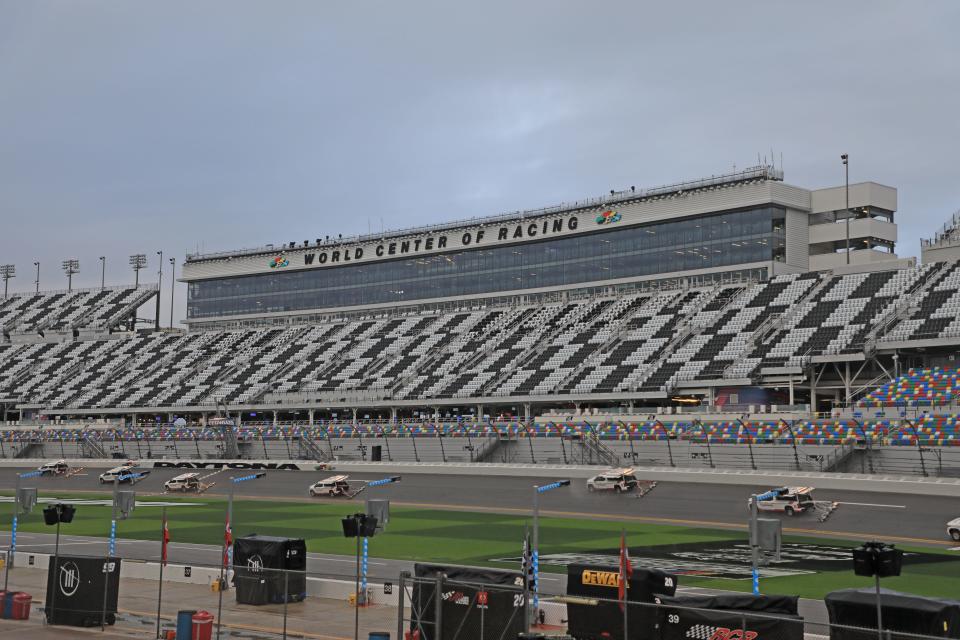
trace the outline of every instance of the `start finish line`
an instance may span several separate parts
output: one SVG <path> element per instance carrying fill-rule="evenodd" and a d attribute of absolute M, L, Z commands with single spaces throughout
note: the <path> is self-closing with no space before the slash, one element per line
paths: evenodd
<path fill-rule="evenodd" d="M 95 506 L 113 506 L 113 499 L 84 499 L 64 498 L 66 499 L 42 497 L 36 501 L 41 504 L 65 504 Z M 183 502 L 165 501 L 142 501 L 138 500 L 134 503 L 136 507 L 167 507 L 190 506 L 208 506 L 204 503 Z M 5 503 L 12 503 L 14 500 L 13 496 L 0 496 L 0 504 Z"/>

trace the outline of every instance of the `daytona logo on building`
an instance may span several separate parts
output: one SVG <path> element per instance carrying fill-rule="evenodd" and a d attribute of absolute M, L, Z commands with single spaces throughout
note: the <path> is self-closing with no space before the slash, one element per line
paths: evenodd
<path fill-rule="evenodd" d="M 621 221 L 621 215 L 617 212 L 613 210 L 608 210 L 599 214 L 596 218 L 596 223 L 599 225 L 612 224 Z"/>

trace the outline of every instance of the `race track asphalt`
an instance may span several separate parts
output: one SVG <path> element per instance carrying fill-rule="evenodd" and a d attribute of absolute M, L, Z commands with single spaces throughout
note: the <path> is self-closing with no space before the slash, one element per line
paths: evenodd
<path fill-rule="evenodd" d="M 539 495 L 542 514 L 575 517 L 615 518 L 702 527 L 744 527 L 748 516 L 747 502 L 751 494 L 766 491 L 770 486 L 740 486 L 671 482 L 661 482 L 642 499 L 635 494 L 589 493 L 583 480 L 574 480 L 570 486 Z M 831 490 L 815 490 L 815 500 L 839 503 L 835 511 L 822 524 L 812 512 L 790 517 L 772 513 L 764 516 L 782 518 L 785 533 L 839 536 L 845 538 L 882 538 L 906 544 L 941 546 L 951 544 L 945 533 L 945 522 L 960 515 L 960 496 L 954 499 L 934 496 Z M 388 498 L 395 505 L 511 512 L 530 512 L 534 486 L 558 480 L 553 475 L 541 478 L 471 475 L 404 474 L 400 482 L 369 489 L 354 499 L 361 500 L 367 497 Z M 313 472 L 271 471 L 261 480 L 235 485 L 235 497 L 311 500 L 307 491 L 310 484 L 333 474 L 328 471 Z M 92 469 L 70 477 L 41 477 L 24 481 L 24 486 L 36 486 L 44 497 L 74 491 L 109 491 L 112 486 L 98 484 L 99 470 Z M 138 495 L 162 494 L 164 482 L 184 471 L 174 469 L 154 469 L 134 486 Z M 241 475 L 245 472 L 223 471 L 206 479 L 215 484 L 206 494 L 223 495 L 229 491 L 229 474 Z M 0 487 L 14 488 L 16 473 L 33 469 L 0 469 Z M 383 475 L 356 473 L 349 478 L 358 481 L 379 479 Z"/>

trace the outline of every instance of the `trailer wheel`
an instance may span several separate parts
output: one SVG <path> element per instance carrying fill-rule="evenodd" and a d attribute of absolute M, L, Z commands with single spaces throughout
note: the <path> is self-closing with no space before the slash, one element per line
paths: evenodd
<path fill-rule="evenodd" d="M 786 516 L 791 517 L 795 514 L 794 508 L 790 506 L 786 506 L 784 512 Z"/>

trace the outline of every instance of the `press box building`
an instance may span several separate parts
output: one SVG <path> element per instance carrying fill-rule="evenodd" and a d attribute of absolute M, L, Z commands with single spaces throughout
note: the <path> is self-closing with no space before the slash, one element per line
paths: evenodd
<path fill-rule="evenodd" d="M 181 279 L 188 284 L 187 322 L 191 328 L 221 328 L 302 322 L 389 307 L 427 308 L 494 298 L 529 302 L 586 290 L 635 290 L 684 281 L 692 286 L 723 282 L 761 280 L 780 274 L 820 270 L 895 268 L 897 189 L 872 182 L 812 190 L 783 182 L 783 171 L 767 165 L 742 171 L 645 190 L 632 188 L 577 202 L 483 218 L 347 238 L 317 238 L 246 250 L 187 255 Z"/>

